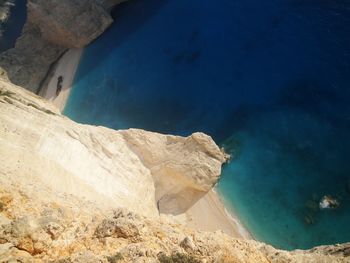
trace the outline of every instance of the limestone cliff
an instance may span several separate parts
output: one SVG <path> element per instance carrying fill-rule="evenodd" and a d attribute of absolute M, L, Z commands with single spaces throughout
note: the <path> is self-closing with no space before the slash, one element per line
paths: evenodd
<path fill-rule="evenodd" d="M 12 82 L 36 93 L 39 89 L 42 82 L 47 74 L 51 66 L 68 48 L 83 47 L 102 34 L 113 21 L 107 10 L 113 6 L 123 1 L 121 0 L 62 0 L 58 1 L 46 0 L 27 0 L 28 18 L 21 35 L 17 41 L 15 47 L 1 54 L 0 55 L 0 77 L 9 79 Z"/>
<path fill-rule="evenodd" d="M 173 222 L 166 216 L 159 217 L 157 208 L 175 214 L 185 210 L 214 185 L 219 176 L 221 165 L 227 158 L 207 135 L 198 133 L 186 138 L 135 130 L 116 131 L 106 128 L 78 124 L 61 115 L 51 104 L 25 90 L 0 80 L 0 262 L 250 262 L 350 262 L 350 244 L 320 247 L 310 250 L 289 252 L 277 250 L 267 245 L 251 240 L 234 239 L 220 232 L 214 233 L 195 231 Z"/>
<path fill-rule="evenodd" d="M 186 138 L 147 132 L 142 130 L 134 130 L 116 131 L 102 127 L 98 127 L 78 124 L 61 115 L 50 104 L 39 97 L 34 97 L 10 84 L 6 84 L 12 89 L 1 89 L 0 94 L 0 128 L 1 140 L 0 157 L 2 165 L 1 173 L 7 175 L 21 173 L 25 180 L 41 181 L 56 190 L 84 197 L 89 200 L 100 200 L 99 206 L 107 204 L 111 207 L 121 206 L 142 214 L 152 217 L 158 216 L 157 202 L 160 209 L 166 206 L 166 213 L 178 214 L 185 211 L 214 185 L 219 177 L 222 164 L 225 160 L 225 156 L 215 144 L 211 138 L 203 134 L 198 133 Z"/>

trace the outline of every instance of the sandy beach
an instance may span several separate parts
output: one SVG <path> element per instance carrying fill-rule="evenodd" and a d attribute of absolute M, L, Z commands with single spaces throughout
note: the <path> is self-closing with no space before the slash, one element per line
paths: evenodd
<path fill-rule="evenodd" d="M 218 194 L 214 189 L 210 191 L 193 206 L 186 212 L 187 220 L 187 225 L 192 228 L 199 230 L 208 231 L 213 231 L 222 230 L 227 234 L 233 237 L 248 239 L 252 239 L 252 237 L 248 231 L 246 230 L 235 216 L 227 212 L 227 211 L 223 203 Z"/>
<path fill-rule="evenodd" d="M 248 231 L 244 228 L 234 214 L 228 213 L 223 203 L 218 194 L 214 189 L 209 192 L 187 211 L 184 215 L 176 217 L 179 221 L 194 229 L 206 231 L 214 231 L 221 230 L 233 237 L 244 238 L 248 239 L 252 238 Z M 60 59 L 52 70 L 51 74 L 43 88 L 40 95 L 52 102 L 62 112 L 68 99 L 76 71 L 78 67 L 81 56 L 83 52 L 83 49 L 70 49 Z M 62 89 L 58 96 L 56 95 L 58 76 L 63 76 Z"/>
<path fill-rule="evenodd" d="M 83 49 L 70 49 L 64 54 L 56 64 L 53 69 L 44 86 L 40 93 L 40 95 L 50 101 L 62 112 L 64 108 L 70 93 L 71 88 L 73 83 L 75 74 L 77 70 L 81 56 L 83 52 Z M 62 91 L 56 96 L 57 84 L 59 76 L 63 76 L 62 86 Z"/>

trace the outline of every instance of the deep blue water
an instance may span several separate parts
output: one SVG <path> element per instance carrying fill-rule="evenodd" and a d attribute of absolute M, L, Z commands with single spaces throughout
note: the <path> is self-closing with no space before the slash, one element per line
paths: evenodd
<path fill-rule="evenodd" d="M 3 32 L 1 37 L 0 38 L 0 52 L 4 51 L 10 48 L 14 47 L 16 39 L 19 37 L 26 19 L 26 0 L 11 0 L 5 2 L 10 2 L 14 4 L 12 5 L 11 6 L 11 13 L 9 18 L 5 24 L 3 25 L 0 24 L 0 28 Z"/>
<path fill-rule="evenodd" d="M 133 0 L 113 10 L 116 21 L 108 31 L 86 49 L 80 64 L 72 92 L 64 113 L 76 121 L 120 129 L 134 127 L 172 134 L 187 135 L 195 131 L 207 132 L 234 157 L 224 168 L 218 189 L 229 206 L 234 208 L 240 219 L 256 238 L 285 249 L 307 248 L 317 245 L 350 241 L 350 39 L 350 1 L 308 0 L 272 0 L 268 1 L 248 0 L 223 0 L 219 1 L 197 0 Z M 340 209 L 329 211 L 319 210 L 317 205 L 321 197 L 327 194 L 337 197 L 341 204 Z"/>

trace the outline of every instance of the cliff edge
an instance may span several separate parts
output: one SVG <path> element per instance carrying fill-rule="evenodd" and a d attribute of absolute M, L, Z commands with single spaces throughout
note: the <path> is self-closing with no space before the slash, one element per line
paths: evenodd
<path fill-rule="evenodd" d="M 0 80 L 0 202 L 0 262 L 250 262 L 350 262 L 350 243 L 340 245 L 319 247 L 306 251 L 301 250 L 289 252 L 277 250 L 267 245 L 251 240 L 234 239 L 219 231 L 214 233 L 194 231 L 172 221 L 172 217 L 159 216 L 159 212 L 177 214 L 186 210 L 210 189 L 219 178 L 221 165 L 227 158 L 207 135 L 196 133 L 186 138 L 135 130 L 114 131 L 106 128 L 78 124 L 61 115 L 57 109 L 40 97 L 10 83 Z"/>
<path fill-rule="evenodd" d="M 350 262 L 350 243 L 317 247 L 310 250 L 282 251 L 262 243 L 251 240 L 234 239 L 219 231 L 213 233 L 197 231 L 176 223 L 171 215 L 179 215 L 186 211 L 213 187 L 219 177 L 222 163 L 227 159 L 210 137 L 198 132 L 188 137 L 164 135 L 134 129 L 117 131 L 106 128 L 78 124 L 65 117 L 50 103 L 28 91 L 37 92 L 53 64 L 69 48 L 85 46 L 102 33 L 113 22 L 108 10 L 124 0 L 28 0 L 28 19 L 15 47 L 0 55 L 0 262 L 210 262 Z M 10 81 L 25 88 L 14 85 Z"/>
<path fill-rule="evenodd" d="M 54 107 L 40 97 L 35 97 L 27 91 L 20 89 L 9 83 L 1 82 L 0 97 L 0 123 L 1 144 L 0 151 L 3 177 L 14 174 L 21 175 L 16 181 L 25 182 L 23 180 L 40 181 L 57 191 L 73 194 L 91 201 L 99 200 L 98 206 L 121 207 L 126 207 L 130 210 L 151 217 L 157 217 L 159 213 L 179 214 L 183 213 L 212 188 L 219 178 L 222 164 L 225 160 L 225 156 L 210 137 L 201 133 L 196 133 L 186 138 L 177 136 L 159 134 L 133 129 L 121 131 L 116 131 L 106 128 L 78 124 L 61 115 Z"/>

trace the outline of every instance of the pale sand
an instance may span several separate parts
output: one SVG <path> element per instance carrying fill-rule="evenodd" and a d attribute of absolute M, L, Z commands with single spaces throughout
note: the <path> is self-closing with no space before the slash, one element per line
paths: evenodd
<path fill-rule="evenodd" d="M 215 190 L 211 190 L 195 204 L 183 215 L 177 216 L 177 220 L 197 230 L 212 231 L 222 230 L 227 234 L 233 237 L 251 239 L 252 235 L 246 230 L 232 212 L 229 215 L 222 201 Z M 70 92 L 83 50 L 84 49 L 70 49 L 63 55 L 52 70 L 51 74 L 46 84 L 40 93 L 40 95 L 52 102 L 62 112 L 69 96 Z M 60 94 L 56 97 L 57 81 L 59 76 L 63 76 L 62 89 Z"/>
<path fill-rule="evenodd" d="M 39 94 L 43 97 L 50 101 L 62 112 L 68 99 L 72 85 L 73 85 L 74 77 L 77 70 L 82 53 L 83 53 L 83 49 L 70 49 L 63 55 L 52 70 L 51 74 L 48 79 L 48 80 Z M 62 89 L 58 96 L 56 96 L 57 84 L 58 79 L 59 75 L 63 77 L 62 85 Z"/>
<path fill-rule="evenodd" d="M 252 235 L 246 230 L 232 212 L 229 214 L 226 209 L 222 201 L 218 195 L 215 190 L 211 190 L 193 206 L 186 212 L 187 218 L 187 224 L 188 226 L 198 230 L 209 231 L 213 231 L 222 230 L 227 234 L 233 237 L 248 239 L 253 239 Z"/>

